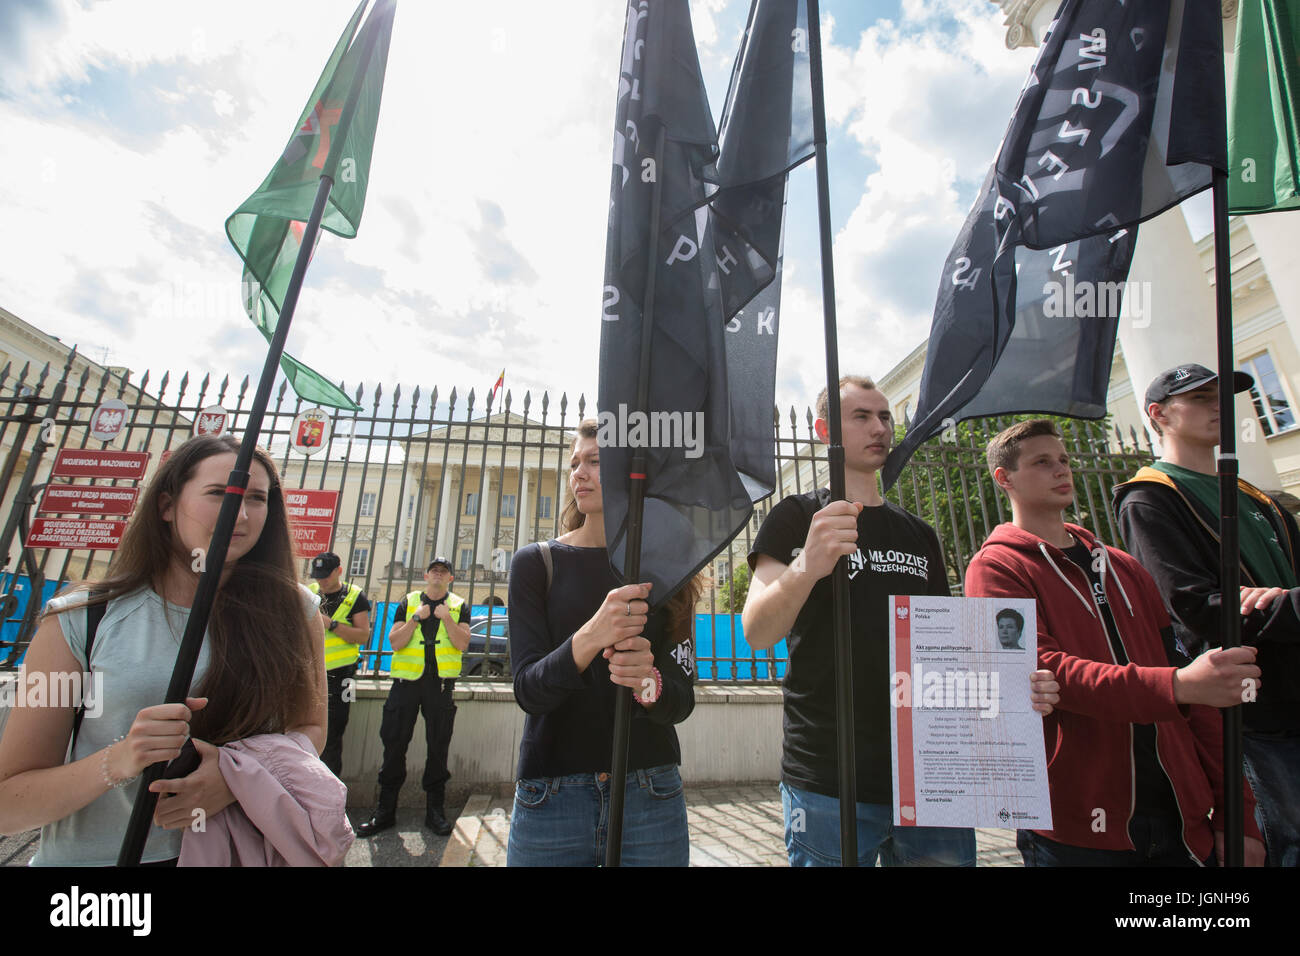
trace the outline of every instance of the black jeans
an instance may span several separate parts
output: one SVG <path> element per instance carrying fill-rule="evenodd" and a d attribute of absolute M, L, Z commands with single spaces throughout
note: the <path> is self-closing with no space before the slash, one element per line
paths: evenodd
<path fill-rule="evenodd" d="M 355 682 L 357 665 L 353 664 L 327 671 L 328 699 L 328 723 L 326 744 L 321 754 L 321 760 L 335 775 L 341 778 L 342 752 L 343 739 L 349 717 L 350 701 L 356 697 Z M 348 699 L 343 699 L 346 691 Z"/>
<path fill-rule="evenodd" d="M 427 754 L 422 783 L 428 805 L 441 807 L 445 797 L 445 786 L 450 777 L 447 762 L 456 709 L 453 700 L 455 679 L 440 679 L 426 671 L 423 676 L 414 681 L 394 680 L 383 709 L 380 734 L 384 747 L 384 758 L 378 777 L 381 803 L 386 797 L 394 802 L 406 777 L 406 754 L 419 714 L 424 716 Z"/>

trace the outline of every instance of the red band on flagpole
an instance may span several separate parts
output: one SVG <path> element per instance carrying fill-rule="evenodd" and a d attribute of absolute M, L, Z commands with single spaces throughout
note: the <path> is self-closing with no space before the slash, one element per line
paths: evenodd
<path fill-rule="evenodd" d="M 245 489 L 237 486 L 229 485 L 225 489 L 226 494 L 236 494 L 242 496 L 245 494 Z"/>
<path fill-rule="evenodd" d="M 635 480 L 646 480 L 646 474 L 642 473 L 630 473 L 628 478 Z"/>

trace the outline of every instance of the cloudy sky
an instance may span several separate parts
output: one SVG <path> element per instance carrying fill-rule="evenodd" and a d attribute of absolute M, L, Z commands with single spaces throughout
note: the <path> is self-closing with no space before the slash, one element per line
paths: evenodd
<path fill-rule="evenodd" d="M 526 389 L 594 398 L 613 116 L 624 7 L 622 0 L 401 1 L 398 6 L 365 216 L 356 240 L 323 237 L 294 320 L 289 351 L 332 378 L 364 384 L 485 391 L 504 365 L 516 403 Z M 266 346 L 238 307 L 240 262 L 224 236 L 223 223 L 273 166 L 356 0 L 223 0 L 222 4 L 160 0 L 5 0 L 0 6 L 0 305 L 97 360 L 130 368 L 257 375 Z M 880 376 L 927 335 L 939 270 L 987 168 L 1032 60 L 1032 50 L 1007 51 L 1001 12 L 991 0 L 822 0 L 841 368 Z M 810 163 L 792 176 L 778 382 L 778 402 L 807 404 L 824 381 L 814 178 Z M 720 112 L 749 0 L 692 0 L 694 28 L 715 117 Z"/>

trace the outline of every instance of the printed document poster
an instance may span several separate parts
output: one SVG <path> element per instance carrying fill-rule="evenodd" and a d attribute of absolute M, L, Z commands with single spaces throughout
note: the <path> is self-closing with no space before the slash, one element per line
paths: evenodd
<path fill-rule="evenodd" d="M 1029 680 L 1037 662 L 1035 604 L 1033 599 L 893 596 L 890 647 L 894 820 L 896 826 L 987 827 L 1051 830 L 1052 825 L 1041 715 L 1031 708 Z"/>

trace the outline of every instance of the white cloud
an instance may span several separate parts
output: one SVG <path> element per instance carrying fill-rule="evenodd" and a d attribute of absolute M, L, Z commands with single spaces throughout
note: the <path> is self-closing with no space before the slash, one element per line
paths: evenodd
<path fill-rule="evenodd" d="M 520 1 L 488 4 L 404 3 L 398 7 L 364 222 L 354 241 L 325 236 L 296 317 L 290 351 L 333 378 L 377 383 L 485 389 L 504 365 L 517 403 L 524 387 L 594 397 L 617 60 L 623 24 L 620 2 L 571 0 L 557 16 L 553 5 Z M 112 351 L 112 361 L 137 368 L 258 372 L 263 342 L 236 308 L 240 266 L 223 233 L 224 218 L 258 185 L 276 158 L 354 1 L 322 0 L 303 5 L 232 0 L 220 7 L 157 0 L 119 0 L 84 7 L 68 0 L 22 22 L 19 56 L 1 60 L 0 202 L 7 214 L 0 240 L 0 303 L 66 341 Z M 1033 53 L 1005 51 L 998 8 L 985 0 L 908 1 L 899 20 L 850 37 L 825 28 L 828 108 L 834 136 L 846 134 L 870 161 L 851 214 L 836 239 L 843 365 L 880 374 L 925 336 L 939 267 L 966 212 L 962 198 L 983 175 Z M 823 377 L 819 275 L 815 249 L 788 249 L 779 391 L 782 400 L 808 402 Z M 694 0 L 691 17 L 706 71 L 728 72 L 747 0 Z"/>

